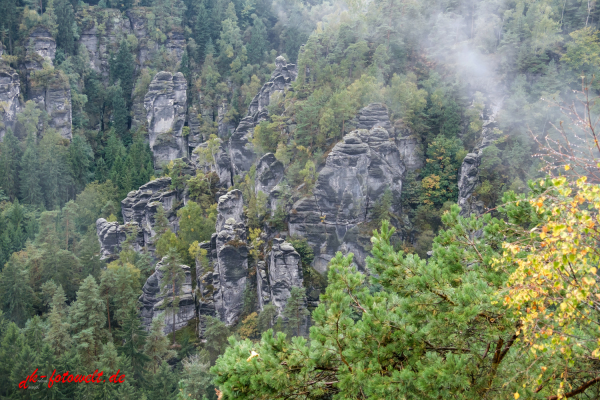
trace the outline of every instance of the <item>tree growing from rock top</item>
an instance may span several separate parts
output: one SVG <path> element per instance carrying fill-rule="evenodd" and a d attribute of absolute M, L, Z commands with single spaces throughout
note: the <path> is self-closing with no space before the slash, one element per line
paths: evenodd
<path fill-rule="evenodd" d="M 175 344 L 175 325 L 176 315 L 179 310 L 179 297 L 182 292 L 182 287 L 186 279 L 185 271 L 181 267 L 181 260 L 175 248 L 170 248 L 167 254 L 162 261 L 162 266 L 159 268 L 163 275 L 160 284 L 161 296 L 165 297 L 163 307 L 170 309 L 172 316 L 172 330 L 173 336 L 172 343 Z M 166 298 L 170 295 L 172 297 L 168 303 Z"/>

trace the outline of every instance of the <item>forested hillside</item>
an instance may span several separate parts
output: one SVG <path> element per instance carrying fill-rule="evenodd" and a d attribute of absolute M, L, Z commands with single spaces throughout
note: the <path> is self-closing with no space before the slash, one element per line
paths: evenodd
<path fill-rule="evenodd" d="M 0 376 L 0 398 L 207 399 L 427 399 L 598 398 L 599 390 L 597 240 L 598 206 L 597 73 L 600 67 L 600 8 L 591 0 L 437 0 L 307 1 L 273 0 L 138 0 L 132 1 L 0 0 Z M 29 382 L 29 390 L 18 384 L 38 368 L 38 374 L 126 374 L 123 382 Z"/>

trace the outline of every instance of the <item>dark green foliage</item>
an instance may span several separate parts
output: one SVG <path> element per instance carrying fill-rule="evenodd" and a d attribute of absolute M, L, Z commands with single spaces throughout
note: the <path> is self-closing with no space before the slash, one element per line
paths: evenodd
<path fill-rule="evenodd" d="M 56 0 L 54 4 L 54 10 L 56 17 L 57 26 L 58 30 L 56 38 L 57 46 L 67 54 L 73 54 L 75 48 L 74 37 L 74 32 L 73 30 L 75 21 L 73 7 L 68 0 Z"/>
<path fill-rule="evenodd" d="M 26 147 L 20 162 L 20 178 L 19 187 L 22 201 L 26 204 L 33 205 L 38 205 L 42 203 L 41 180 L 41 173 L 39 160 L 39 156 L 34 136 L 30 134 L 27 139 Z"/>
<path fill-rule="evenodd" d="M 121 86 L 115 86 L 113 89 L 111 105 L 112 106 L 113 114 L 111 128 L 113 128 L 115 133 L 123 142 L 123 144 L 127 145 L 131 143 L 131 136 L 128 130 L 128 124 L 129 116 L 125 99 L 124 98 L 124 92 Z"/>
<path fill-rule="evenodd" d="M 194 38 L 196 43 L 198 47 L 197 53 L 197 57 L 196 61 L 199 63 L 203 62 L 206 52 L 206 47 L 210 38 L 210 28 L 211 28 L 209 15 L 205 6 L 205 2 L 203 0 L 198 7 L 198 15 L 197 15 L 194 27 Z"/>
<path fill-rule="evenodd" d="M 268 50 L 267 35 L 267 31 L 266 27 L 261 18 L 254 16 L 253 21 L 253 25 L 251 33 L 251 38 L 247 48 L 248 52 L 248 61 L 252 64 L 260 64 L 265 57 L 265 54 Z"/>
<path fill-rule="evenodd" d="M 21 151 L 18 140 L 14 135 L 11 129 L 7 129 L 2 142 L 0 142 L 0 186 L 9 197 L 11 200 L 15 200 L 19 193 L 19 180 L 18 171 L 21 158 Z"/>

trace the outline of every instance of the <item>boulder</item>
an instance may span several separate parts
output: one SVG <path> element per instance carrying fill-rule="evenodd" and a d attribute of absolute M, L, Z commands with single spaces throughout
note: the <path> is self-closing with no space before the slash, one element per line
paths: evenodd
<path fill-rule="evenodd" d="M 142 322 L 146 329 L 149 330 L 153 319 L 157 318 L 161 314 L 167 310 L 164 333 L 167 334 L 173 332 L 173 324 L 172 320 L 173 316 L 170 311 L 170 306 L 173 292 L 170 286 L 165 296 L 161 296 L 161 292 L 160 288 L 163 277 L 162 267 L 165 260 L 164 257 L 160 262 L 156 264 L 155 271 L 147 280 L 142 289 L 142 295 L 138 298 L 141 304 L 140 311 Z M 180 289 L 178 311 L 175 315 L 175 330 L 178 330 L 186 326 L 188 322 L 196 317 L 194 294 L 192 288 L 192 283 L 190 267 L 186 265 L 180 265 L 185 274 L 185 281 L 181 288 L 176 288 L 176 290 Z"/>
<path fill-rule="evenodd" d="M 186 117 L 187 103 L 187 81 L 181 72 L 173 74 L 169 72 L 161 71 L 154 76 L 144 99 L 144 105 L 147 115 L 149 143 L 154 155 L 155 166 L 159 167 L 177 158 L 186 157 L 188 153 L 187 139 L 182 132 Z"/>

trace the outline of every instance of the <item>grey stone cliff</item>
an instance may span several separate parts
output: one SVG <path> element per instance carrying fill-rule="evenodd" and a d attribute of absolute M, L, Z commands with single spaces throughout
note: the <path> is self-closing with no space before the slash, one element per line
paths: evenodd
<path fill-rule="evenodd" d="M 39 26 L 33 29 L 33 30 L 30 34 L 27 49 L 27 56 L 31 56 L 35 53 L 52 64 L 54 60 L 56 52 L 56 42 L 47 28 Z"/>
<path fill-rule="evenodd" d="M 243 294 L 246 286 L 248 263 L 248 253 L 246 233 L 246 227 L 243 215 L 243 201 L 241 191 L 235 189 L 220 198 L 218 204 L 218 215 L 216 225 L 216 233 L 211 238 L 209 255 L 212 267 L 211 288 L 215 314 L 226 324 L 230 326 L 236 323 L 241 313 L 243 304 Z M 213 305 L 207 300 L 205 308 L 209 309 Z"/>
<path fill-rule="evenodd" d="M 148 91 L 144 99 L 144 104 L 147 114 L 149 141 L 150 146 L 154 154 L 155 167 L 159 167 L 174 159 L 188 156 L 187 138 L 183 136 L 182 130 L 186 119 L 187 83 L 182 73 L 173 73 L 163 71 L 156 74 L 151 83 Z"/>
<path fill-rule="evenodd" d="M 479 168 L 482 158 L 484 149 L 491 145 L 497 139 L 496 134 L 497 123 L 496 118 L 502 107 L 503 102 L 501 98 L 484 109 L 484 113 L 481 117 L 484 121 L 481 137 L 480 141 L 472 153 L 468 153 L 463 161 L 459 172 L 458 183 L 459 192 L 458 199 L 458 204 L 461 208 L 461 216 L 467 216 L 473 213 L 480 216 L 485 210 L 485 204 L 476 198 L 475 191 L 479 183 Z"/>
<path fill-rule="evenodd" d="M 107 259 L 112 260 L 117 258 L 117 256 L 121 249 L 121 245 L 126 239 L 128 234 L 136 234 L 136 240 L 134 243 L 134 249 L 140 252 L 144 245 L 143 234 L 138 223 L 134 221 L 121 225 L 117 222 L 108 222 L 105 218 L 101 218 L 96 221 L 97 234 L 101 247 L 101 259 Z"/>
<path fill-rule="evenodd" d="M 155 216 L 158 207 L 161 203 L 170 224 L 170 228 L 173 232 L 177 232 L 178 228 L 178 222 L 176 212 L 179 207 L 183 205 L 181 200 L 177 191 L 170 189 L 171 181 L 171 177 L 163 177 L 150 182 L 142 186 L 136 191 L 131 191 L 125 199 L 121 201 L 123 219 L 125 223 L 133 222 L 137 223 L 141 230 L 143 237 L 142 246 L 148 246 L 149 250 L 153 251 L 153 238 L 156 234 L 153 228 L 155 224 Z"/>
<path fill-rule="evenodd" d="M 265 120 L 268 116 L 268 112 L 267 107 L 270 103 L 274 95 L 284 95 L 286 90 L 290 89 L 292 82 L 297 78 L 297 69 L 295 64 L 288 64 L 282 56 L 276 58 L 276 68 L 271 75 L 270 80 L 263 85 L 260 91 L 254 98 L 249 106 L 247 116 L 242 119 L 229 141 L 229 150 L 232 167 L 232 175 L 238 175 L 243 176 L 250 168 L 255 161 L 256 156 L 253 147 L 252 140 L 254 128 L 260 121 Z"/>
<path fill-rule="evenodd" d="M 394 199 L 400 199 L 402 184 L 402 179 L 405 169 L 398 147 L 390 140 L 390 136 L 386 130 L 380 127 L 369 130 L 357 130 L 348 134 L 333 149 L 327 158 L 325 166 L 319 173 L 318 180 L 313 191 L 313 196 L 302 198 L 295 203 L 289 215 L 290 234 L 305 237 L 315 252 L 314 268 L 321 273 L 325 272 L 328 263 L 337 251 L 354 252 L 357 265 L 362 266 L 366 255 L 364 245 L 369 243 L 367 238 L 360 234 L 359 224 L 370 220 L 370 213 L 374 205 L 383 195 L 386 190 L 390 190 Z M 399 205 L 394 204 L 392 212 L 399 213 Z"/>
<path fill-rule="evenodd" d="M 299 255 L 291 244 L 282 239 L 274 238 L 269 257 L 268 269 L 270 296 L 271 302 L 277 309 L 280 314 L 281 314 L 290 296 L 291 287 L 302 287 L 303 281 L 301 264 Z"/>
<path fill-rule="evenodd" d="M 160 288 L 164 273 L 160 270 L 163 266 L 164 258 L 160 262 L 156 264 L 155 271 L 147 280 L 142 289 L 142 295 L 138 298 L 141 305 L 140 313 L 142 318 L 142 323 L 148 331 L 153 320 L 166 311 L 165 318 L 165 326 L 164 333 L 167 334 L 173 331 L 173 316 L 170 309 L 173 291 L 171 287 L 165 296 L 161 296 L 161 292 Z M 196 315 L 194 294 L 192 290 L 192 284 L 190 267 L 186 265 L 179 265 L 185 271 L 185 281 L 180 289 L 178 311 L 175 315 L 175 330 L 179 330 L 187 325 L 188 321 L 194 319 Z"/>
<path fill-rule="evenodd" d="M 21 92 L 20 81 L 18 73 L 0 60 L 0 140 L 1 142 L 7 129 L 9 128 L 14 130 L 17 119 L 17 115 L 21 107 L 19 96 Z"/>
<path fill-rule="evenodd" d="M 93 70 L 101 74 L 107 84 L 110 71 L 109 62 L 110 52 L 116 53 L 121 40 L 127 37 L 131 32 L 131 25 L 129 19 L 122 15 L 121 11 L 114 9 L 101 9 L 97 7 L 89 6 L 84 6 L 78 13 L 77 18 L 80 22 L 80 26 L 81 32 L 79 40 L 79 44 L 83 45 L 88 52 L 89 62 L 89 67 Z"/>
<path fill-rule="evenodd" d="M 352 119 L 348 125 L 352 128 L 357 129 L 366 129 L 368 130 L 375 127 L 381 127 L 387 130 L 391 137 L 394 137 L 394 129 L 389 119 L 389 116 L 387 108 L 384 104 L 378 103 L 371 103 L 359 111 L 356 117 Z"/>

